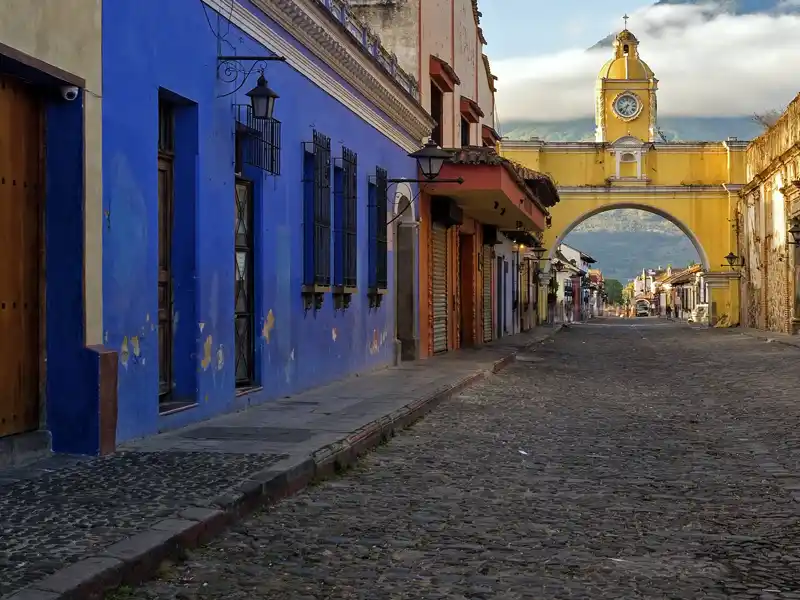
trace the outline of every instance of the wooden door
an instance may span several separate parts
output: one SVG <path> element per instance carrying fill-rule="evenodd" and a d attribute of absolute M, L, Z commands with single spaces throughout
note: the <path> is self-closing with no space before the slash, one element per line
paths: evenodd
<path fill-rule="evenodd" d="M 158 352 L 159 374 L 159 412 L 167 412 L 173 408 L 172 393 L 174 384 L 173 353 L 174 344 L 173 339 L 174 326 L 173 315 L 172 243 L 174 223 L 174 122 L 173 105 L 161 99 L 159 105 L 158 172 Z"/>
<path fill-rule="evenodd" d="M 2 243 L 0 254 L 0 437 L 38 429 L 39 423 L 40 309 L 41 224 L 40 171 L 41 141 L 41 111 L 39 101 L 28 87 L 16 80 L 0 77 L 0 239 Z"/>

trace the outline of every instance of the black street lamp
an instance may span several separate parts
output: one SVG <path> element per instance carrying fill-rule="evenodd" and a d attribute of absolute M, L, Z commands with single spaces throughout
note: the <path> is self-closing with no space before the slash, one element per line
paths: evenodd
<path fill-rule="evenodd" d="M 414 158 L 417 162 L 418 168 L 422 172 L 424 179 L 420 180 L 416 179 L 396 178 L 387 180 L 388 183 L 452 183 L 463 184 L 464 180 L 461 176 L 453 179 L 439 179 L 438 177 L 445 162 L 452 157 L 452 154 L 442 149 L 430 138 L 423 148 L 407 155 L 410 158 Z"/>
<path fill-rule="evenodd" d="M 452 154 L 442 149 L 430 138 L 425 146 L 419 150 L 407 155 L 415 159 L 425 179 L 430 181 L 437 178 L 440 173 L 445 161 L 451 157 Z"/>
<path fill-rule="evenodd" d="M 254 117 L 258 119 L 272 119 L 274 110 L 275 100 L 280 96 L 269 87 L 263 73 L 258 78 L 256 86 L 246 94 L 250 98 Z"/>
<path fill-rule="evenodd" d="M 550 259 L 543 259 L 543 257 L 547 249 L 542 246 L 537 246 L 532 249 L 532 251 L 537 261 L 548 260 Z"/>
<path fill-rule="evenodd" d="M 792 236 L 793 240 L 788 242 L 788 244 L 793 245 L 800 245 L 800 224 L 796 220 L 791 228 L 787 232 Z"/>
<path fill-rule="evenodd" d="M 732 268 L 737 267 L 743 267 L 745 264 L 744 258 L 740 259 L 735 253 L 729 252 L 730 253 L 724 257 L 726 261 L 728 266 Z"/>
<path fill-rule="evenodd" d="M 551 265 L 554 271 L 558 272 L 562 272 L 564 269 L 564 265 L 561 261 L 557 261 Z"/>

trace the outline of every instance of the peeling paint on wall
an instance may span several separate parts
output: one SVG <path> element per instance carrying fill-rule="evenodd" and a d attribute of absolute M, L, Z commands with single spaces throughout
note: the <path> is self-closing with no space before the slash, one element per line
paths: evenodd
<path fill-rule="evenodd" d="M 336 328 L 332 328 L 331 333 L 331 335 L 333 342 L 336 342 L 338 334 L 337 330 Z"/>
<path fill-rule="evenodd" d="M 130 356 L 128 345 L 128 339 L 126 335 L 123 339 L 120 350 L 120 361 L 123 366 L 127 369 L 128 364 Z"/>
<path fill-rule="evenodd" d="M 130 338 L 131 348 L 132 346 L 133 355 L 137 358 L 141 356 L 141 349 L 140 345 L 139 336 L 133 336 Z"/>
<path fill-rule="evenodd" d="M 224 365 L 224 353 L 223 346 L 221 343 L 217 351 L 217 370 L 220 371 L 223 369 Z"/>
<path fill-rule="evenodd" d="M 262 330 L 262 335 L 268 345 L 270 343 L 271 333 L 275 326 L 275 319 L 274 314 L 272 309 L 270 309 L 264 322 Z"/>
<path fill-rule="evenodd" d="M 371 343 L 369 345 L 369 353 L 372 355 L 377 354 L 380 346 L 379 337 L 377 329 L 373 329 L 373 334 Z"/>
<path fill-rule="evenodd" d="M 204 322 L 200 322 L 198 323 L 199 329 L 199 331 L 202 333 L 204 329 L 205 324 Z"/>
<path fill-rule="evenodd" d="M 210 365 L 212 360 L 212 344 L 213 342 L 211 334 L 206 339 L 204 343 L 203 353 L 203 357 L 201 361 L 201 366 L 204 371 L 206 371 Z"/>

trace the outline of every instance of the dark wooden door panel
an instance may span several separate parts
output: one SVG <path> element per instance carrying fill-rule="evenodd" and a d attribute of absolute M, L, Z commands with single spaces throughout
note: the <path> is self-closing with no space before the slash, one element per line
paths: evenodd
<path fill-rule="evenodd" d="M 3 247 L 0 257 L 0 436 L 34 430 L 39 426 L 40 300 L 40 180 L 40 106 L 35 96 L 21 83 L 11 79 L 0 78 L 0 237 Z"/>
<path fill-rule="evenodd" d="M 159 208 L 158 225 L 159 238 L 158 245 L 158 307 L 159 397 L 161 403 L 169 401 L 173 386 L 173 321 L 172 317 L 173 305 L 173 297 L 171 263 L 171 252 L 173 225 L 173 166 L 171 157 L 161 156 L 158 165 L 158 204 Z"/>

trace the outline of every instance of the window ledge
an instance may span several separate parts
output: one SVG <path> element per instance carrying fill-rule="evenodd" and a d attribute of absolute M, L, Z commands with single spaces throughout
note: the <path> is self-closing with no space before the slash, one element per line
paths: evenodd
<path fill-rule="evenodd" d="M 387 294 L 388 290 L 386 288 L 370 287 L 367 294 L 369 299 L 369 304 L 370 308 L 380 308 L 383 298 L 383 296 Z"/>
<path fill-rule="evenodd" d="M 323 305 L 325 293 L 330 292 L 332 287 L 328 286 L 322 286 L 314 284 L 312 285 L 301 285 L 301 294 L 303 298 L 303 302 L 305 311 L 308 311 L 312 309 L 317 310 L 321 309 Z"/>
<path fill-rule="evenodd" d="M 334 294 L 354 294 L 358 292 L 358 288 L 350 286 L 333 286 L 332 290 Z"/>
<path fill-rule="evenodd" d="M 164 406 L 159 406 L 159 417 L 163 417 L 189 410 L 198 406 L 197 402 L 193 400 L 191 401 L 174 401 L 166 402 Z"/>
<path fill-rule="evenodd" d="M 236 397 L 240 397 L 261 391 L 264 389 L 263 386 L 257 385 L 253 385 L 251 386 L 237 388 L 235 393 Z"/>
<path fill-rule="evenodd" d="M 334 298 L 334 308 L 337 310 L 346 310 L 350 306 L 352 295 L 357 292 L 357 288 L 349 286 L 333 286 L 332 290 Z"/>
<path fill-rule="evenodd" d="M 302 293 L 307 294 L 320 294 L 327 293 L 331 291 L 331 286 L 321 286 L 316 284 L 314 285 L 303 285 L 301 288 Z"/>

